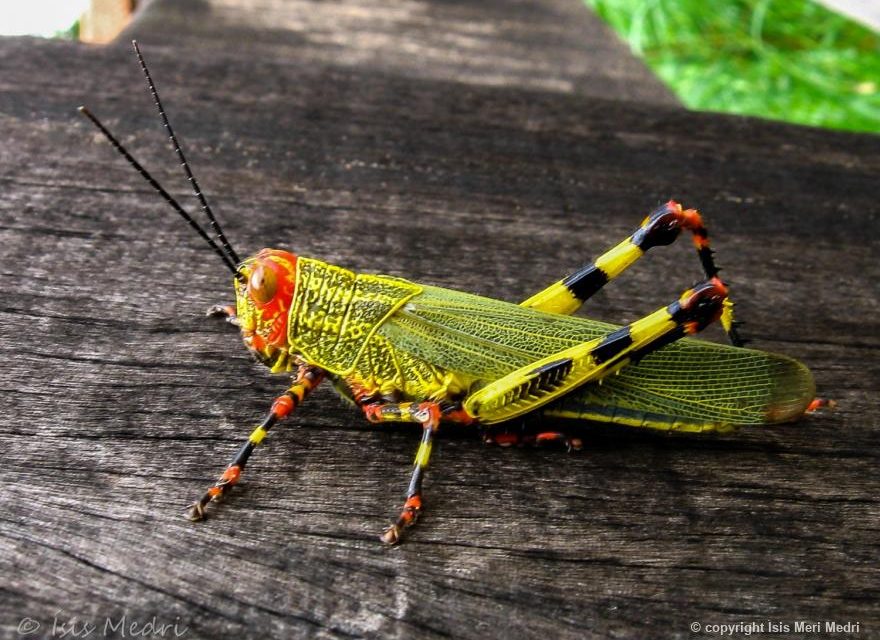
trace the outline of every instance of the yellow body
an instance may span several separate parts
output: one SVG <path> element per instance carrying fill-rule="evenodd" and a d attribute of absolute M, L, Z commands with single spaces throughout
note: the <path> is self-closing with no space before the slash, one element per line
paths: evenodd
<path fill-rule="evenodd" d="M 275 361 L 274 370 L 288 370 L 303 361 L 328 371 L 341 387 L 413 401 L 432 400 L 462 401 L 466 408 L 492 393 L 484 389 L 511 375 L 516 376 L 562 354 L 587 355 L 596 342 L 618 327 L 588 319 L 547 312 L 456 291 L 417 284 L 390 276 L 359 274 L 315 259 L 297 258 L 294 294 L 289 310 L 286 353 Z M 803 365 L 785 356 L 684 338 L 634 363 L 625 358 L 616 361 L 611 371 L 600 368 L 586 377 L 531 402 L 490 411 L 483 406 L 482 423 L 497 422 L 543 406 L 544 415 L 669 430 L 701 431 L 726 430 L 738 425 L 783 422 L 799 417 L 813 397 L 813 378 Z M 636 349 L 642 332 L 646 341 L 671 327 L 668 317 L 659 311 L 633 325 Z M 242 322 L 253 322 L 248 305 L 239 300 L 239 314 L 246 314 Z M 585 371 L 593 365 L 588 360 L 581 363 Z"/>

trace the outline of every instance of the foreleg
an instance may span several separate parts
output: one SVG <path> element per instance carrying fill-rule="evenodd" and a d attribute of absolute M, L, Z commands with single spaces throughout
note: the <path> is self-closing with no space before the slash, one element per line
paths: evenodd
<path fill-rule="evenodd" d="M 235 326 L 239 326 L 239 322 L 237 317 L 235 305 L 213 305 L 207 309 L 206 314 L 207 317 L 222 317 L 229 323 Z"/>
<path fill-rule="evenodd" d="M 303 365 L 297 371 L 293 384 L 284 394 L 275 399 L 269 413 L 260 425 L 256 427 L 247 440 L 241 447 L 218 480 L 201 498 L 190 506 L 188 513 L 190 520 L 197 521 L 206 518 L 206 507 L 209 502 L 221 499 L 239 480 L 245 466 L 256 446 L 260 444 L 270 429 L 281 420 L 287 417 L 323 379 L 324 371 L 316 367 Z"/>

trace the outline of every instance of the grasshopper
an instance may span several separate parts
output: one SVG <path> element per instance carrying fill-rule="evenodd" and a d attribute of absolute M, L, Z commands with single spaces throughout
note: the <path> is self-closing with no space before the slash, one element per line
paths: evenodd
<path fill-rule="evenodd" d="M 412 422 L 423 428 L 403 506 L 396 520 L 381 533 L 383 543 L 396 544 L 423 509 L 423 479 L 438 429 L 443 421 L 482 427 L 487 438 L 508 445 L 525 437 L 493 426 L 530 413 L 556 418 L 627 425 L 664 431 L 724 432 L 746 424 L 772 424 L 793 421 L 824 401 L 815 400 L 813 376 L 803 364 L 785 356 L 744 348 L 738 334 L 727 286 L 720 280 L 702 215 L 671 200 L 650 213 L 629 237 L 577 271 L 518 304 L 514 304 L 383 275 L 364 274 L 279 249 L 264 249 L 242 261 L 227 239 L 199 187 L 170 124 L 147 66 L 135 41 L 136 55 L 170 140 L 214 233 L 209 235 L 84 106 L 80 110 L 134 168 L 208 244 L 234 276 L 235 304 L 208 310 L 238 326 L 247 349 L 273 372 L 291 374 L 292 384 L 272 404 L 267 416 L 252 432 L 215 483 L 187 511 L 191 520 L 203 520 L 208 503 L 219 500 L 237 483 L 251 455 L 272 427 L 287 416 L 326 378 L 373 423 Z M 690 232 L 706 278 L 651 314 L 622 327 L 572 315 L 582 304 L 651 248 L 672 244 L 684 232 Z M 722 345 L 688 338 L 719 320 L 733 345 Z M 550 429 L 533 436 L 532 442 L 560 441 L 576 448 L 580 441 Z"/>

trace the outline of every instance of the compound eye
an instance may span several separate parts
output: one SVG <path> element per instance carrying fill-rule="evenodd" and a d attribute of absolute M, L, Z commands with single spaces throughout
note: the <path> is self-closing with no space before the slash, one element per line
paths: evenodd
<path fill-rule="evenodd" d="M 251 273 L 248 286 L 250 296 L 259 304 L 265 304 L 269 302 L 274 298 L 277 286 L 276 276 L 273 270 L 262 265 L 258 265 Z"/>

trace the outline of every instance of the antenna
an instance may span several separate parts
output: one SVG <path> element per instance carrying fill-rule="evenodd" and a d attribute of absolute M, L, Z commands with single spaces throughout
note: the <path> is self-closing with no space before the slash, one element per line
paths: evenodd
<path fill-rule="evenodd" d="M 180 205 L 127 150 L 93 114 L 85 106 L 81 106 L 77 109 L 95 125 L 114 147 L 138 172 L 166 201 L 211 247 L 220 257 L 238 281 L 245 282 L 244 276 L 238 271 L 236 263 L 215 242 Z"/>
<path fill-rule="evenodd" d="M 211 226 L 223 247 L 234 263 L 239 264 L 241 261 L 229 243 L 201 190 L 195 177 L 192 172 L 164 110 L 156 88 L 136 40 L 132 40 L 133 47 L 164 126 L 168 133 L 173 146 L 195 195 L 198 199 L 204 212 L 208 218 Z"/>

